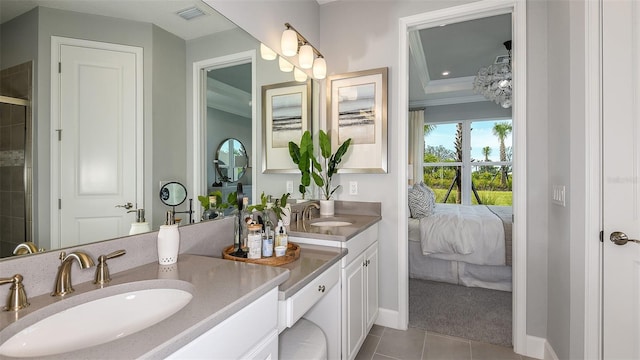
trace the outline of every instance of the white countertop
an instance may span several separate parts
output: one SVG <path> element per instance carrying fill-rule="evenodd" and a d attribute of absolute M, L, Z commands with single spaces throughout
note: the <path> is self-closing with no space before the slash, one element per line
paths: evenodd
<path fill-rule="evenodd" d="M 38 296 L 30 299 L 31 306 L 18 312 L 3 312 L 0 316 L 2 332 L 2 338 L 7 339 L 17 331 L 17 324 L 12 324 L 18 319 L 27 326 L 63 309 L 88 301 L 124 292 L 146 288 L 176 287 L 192 292 L 194 298 L 185 307 L 170 317 L 148 328 L 120 339 L 86 349 L 48 357 L 44 359 L 74 359 L 105 358 L 120 359 L 143 358 L 163 358 L 179 349 L 272 289 L 286 281 L 289 276 L 289 269 L 237 262 L 202 256 L 180 254 L 178 264 L 164 266 L 154 263 L 144 265 L 112 275 L 112 282 L 103 288 L 90 282 L 73 285 L 76 291 L 62 299 L 45 295 Z M 78 326 L 99 326 L 99 324 L 78 324 Z"/>

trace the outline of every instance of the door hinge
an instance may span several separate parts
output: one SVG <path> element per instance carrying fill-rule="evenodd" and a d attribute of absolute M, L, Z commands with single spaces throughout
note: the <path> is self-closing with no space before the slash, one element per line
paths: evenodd
<path fill-rule="evenodd" d="M 601 230 L 599 236 L 600 243 L 601 242 L 603 242 L 604 236 L 603 230 Z"/>
<path fill-rule="evenodd" d="M 61 210 L 61 205 L 62 207 L 61 203 L 61 199 L 59 197 L 58 202 L 58 209 Z"/>
<path fill-rule="evenodd" d="M 54 130 L 58 133 L 58 141 L 61 141 L 61 137 L 62 129 L 58 129 Z"/>
<path fill-rule="evenodd" d="M 59 62 L 58 65 L 58 72 L 61 73 L 61 62 Z"/>

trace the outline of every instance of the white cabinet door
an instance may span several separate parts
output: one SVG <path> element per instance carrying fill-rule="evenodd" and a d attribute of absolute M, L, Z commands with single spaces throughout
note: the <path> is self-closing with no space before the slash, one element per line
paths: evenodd
<path fill-rule="evenodd" d="M 364 293 L 365 280 L 364 261 L 364 256 L 361 255 L 342 270 L 343 298 L 343 303 L 342 308 L 344 309 L 343 318 L 343 358 L 350 359 L 354 358 L 364 340 L 365 335 L 364 303 L 365 304 Z"/>
<path fill-rule="evenodd" d="M 365 299 L 366 301 L 366 305 L 364 309 L 366 309 L 366 330 L 369 330 L 372 326 L 377 317 L 378 313 L 378 253 L 377 242 L 365 251 L 365 261 L 366 283 L 365 289 L 366 293 Z"/>

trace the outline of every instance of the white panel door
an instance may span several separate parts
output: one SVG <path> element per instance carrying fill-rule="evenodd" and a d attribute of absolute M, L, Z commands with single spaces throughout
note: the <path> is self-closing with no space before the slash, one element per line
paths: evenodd
<path fill-rule="evenodd" d="M 603 185 L 604 254 L 603 263 L 603 359 L 640 359 L 640 242 L 628 242 L 623 245 L 616 245 L 610 239 L 613 232 L 622 232 L 632 239 L 640 239 L 640 11 L 640 3 L 636 0 L 603 0 L 603 130 L 604 136 Z"/>
<path fill-rule="evenodd" d="M 127 235 L 133 218 L 125 209 L 115 206 L 130 203 L 135 205 L 137 200 L 136 173 L 136 86 L 136 57 L 134 53 L 63 44 L 60 48 L 60 123 L 61 135 L 59 143 L 60 161 L 60 246 L 69 246 Z"/>

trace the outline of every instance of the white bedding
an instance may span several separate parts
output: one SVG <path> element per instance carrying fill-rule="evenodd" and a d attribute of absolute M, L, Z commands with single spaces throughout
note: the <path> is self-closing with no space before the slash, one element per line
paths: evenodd
<path fill-rule="evenodd" d="M 433 214 L 419 220 L 419 239 L 421 243 L 423 255 L 428 255 L 433 258 L 461 261 L 479 265 L 505 265 L 505 243 L 504 228 L 501 220 L 485 206 L 448 204 L 437 204 Z M 415 228 L 412 230 L 410 225 L 409 236 L 410 240 L 416 240 Z"/>

